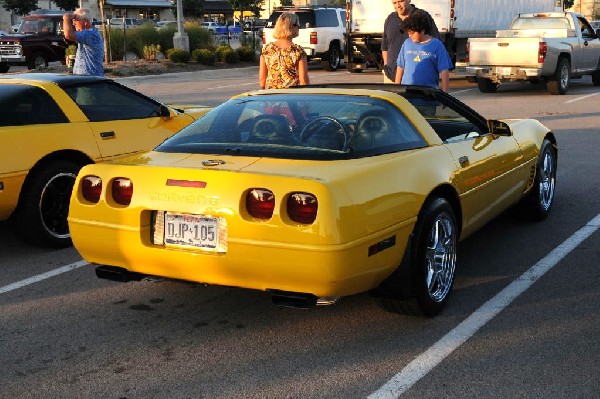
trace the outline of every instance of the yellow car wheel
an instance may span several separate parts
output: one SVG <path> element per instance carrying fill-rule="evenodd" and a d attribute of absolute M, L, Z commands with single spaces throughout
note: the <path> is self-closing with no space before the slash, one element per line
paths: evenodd
<path fill-rule="evenodd" d="M 404 262 L 401 266 L 410 269 L 405 271 L 404 278 L 410 279 L 410 290 L 399 286 L 395 295 L 390 295 L 390 285 L 387 286 L 388 293 L 380 298 L 380 302 L 385 309 L 391 312 L 416 316 L 434 316 L 441 312 L 451 292 L 456 271 L 457 257 L 457 248 L 459 233 L 454 210 L 445 198 L 433 198 L 425 203 L 419 217 L 413 233 L 412 243 L 408 262 Z"/>
<path fill-rule="evenodd" d="M 46 163 L 35 168 L 31 171 L 21 193 L 16 211 L 11 217 L 11 221 L 18 236 L 25 241 L 32 244 L 55 248 L 62 248 L 72 245 L 67 219 L 70 198 L 76 176 L 81 166 L 68 161 L 57 160 Z"/>
<path fill-rule="evenodd" d="M 548 139 L 544 139 L 542 145 L 536 169 L 536 173 L 534 183 L 529 194 L 517 205 L 517 216 L 529 219 L 533 221 L 541 221 L 547 217 L 554 201 L 557 165 L 557 152 L 555 147 Z"/>

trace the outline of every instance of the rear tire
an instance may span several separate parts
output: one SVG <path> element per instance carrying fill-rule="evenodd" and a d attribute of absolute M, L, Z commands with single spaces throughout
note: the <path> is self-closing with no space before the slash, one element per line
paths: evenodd
<path fill-rule="evenodd" d="M 413 248 L 406 248 L 412 252 L 411 260 L 407 266 L 411 268 L 412 297 L 406 300 L 405 293 L 398 292 L 398 299 L 386 297 L 380 298 L 380 302 L 385 309 L 391 312 L 419 316 L 434 316 L 440 313 L 448 299 L 451 292 L 456 271 L 457 258 L 456 256 L 459 233 L 454 212 L 447 200 L 443 198 L 434 198 L 426 202 L 418 218 L 414 231 Z"/>
<path fill-rule="evenodd" d="M 337 44 L 331 44 L 328 51 L 324 56 L 321 62 L 323 69 L 329 71 L 335 71 L 339 68 L 341 61 L 341 50 Z"/>
<path fill-rule="evenodd" d="M 66 161 L 52 161 L 31 172 L 22 189 L 17 208 L 11 218 L 11 223 L 17 235 L 23 240 L 33 245 L 55 248 L 63 248 L 72 245 L 67 219 L 70 199 L 76 176 L 82 166 Z"/>
<path fill-rule="evenodd" d="M 477 82 L 480 92 L 485 93 L 495 93 L 497 90 L 499 86 L 500 85 L 494 82 L 490 79 L 484 78 L 477 78 Z"/>
<path fill-rule="evenodd" d="M 568 59 L 563 57 L 559 59 L 556 70 L 554 74 L 547 83 L 547 89 L 550 94 L 555 95 L 564 95 L 568 90 L 570 84 L 571 74 L 570 67 L 570 63 Z"/>

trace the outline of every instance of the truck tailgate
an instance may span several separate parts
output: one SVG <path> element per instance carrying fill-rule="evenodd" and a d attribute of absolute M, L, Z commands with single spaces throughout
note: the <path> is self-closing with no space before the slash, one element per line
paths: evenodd
<path fill-rule="evenodd" d="M 478 38 L 469 40 L 469 65 L 474 66 L 506 66 L 535 67 L 539 66 L 538 59 L 539 44 L 541 39 L 537 37 L 529 37 L 525 38 Z"/>

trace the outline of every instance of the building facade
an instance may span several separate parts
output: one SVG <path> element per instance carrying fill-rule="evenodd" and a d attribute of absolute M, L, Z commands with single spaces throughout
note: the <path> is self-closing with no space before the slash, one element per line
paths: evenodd
<path fill-rule="evenodd" d="M 574 5 L 569 11 L 577 12 L 581 14 L 587 18 L 585 19 L 592 20 L 600 20 L 600 0 L 575 0 Z"/>

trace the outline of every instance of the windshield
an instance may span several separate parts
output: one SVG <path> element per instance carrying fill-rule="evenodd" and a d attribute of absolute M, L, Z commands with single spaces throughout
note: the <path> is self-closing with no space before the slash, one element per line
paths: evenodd
<path fill-rule="evenodd" d="M 62 19 L 59 20 L 45 17 L 29 17 L 22 20 L 20 25 L 18 29 L 18 33 L 24 34 L 39 33 L 56 33 L 57 29 L 61 29 L 62 25 Z"/>
<path fill-rule="evenodd" d="M 512 27 L 514 29 L 570 29 L 571 27 L 569 22 L 567 18 L 561 17 L 522 17 L 515 20 Z"/>
<path fill-rule="evenodd" d="M 269 157 L 299 159 L 342 159 L 374 155 L 421 147 L 426 143 L 416 129 L 396 107 L 386 101 L 365 96 L 358 96 L 322 94 L 270 94 L 238 98 L 226 102 L 163 143 L 155 150 L 167 152 L 264 156 Z"/>
<path fill-rule="evenodd" d="M 311 10 L 305 11 L 286 11 L 288 12 L 292 12 L 296 14 L 299 18 L 299 25 L 300 29 L 308 28 L 312 28 L 316 26 L 315 13 Z M 275 25 L 279 17 L 284 11 L 274 11 L 271 15 L 268 21 L 266 26 L 269 28 L 273 28 Z"/>

